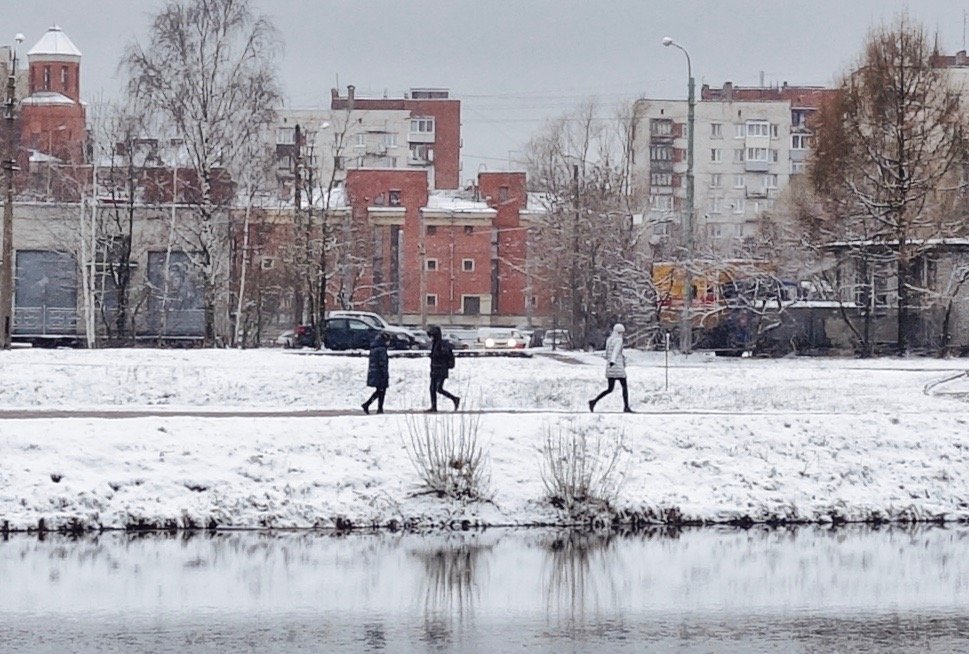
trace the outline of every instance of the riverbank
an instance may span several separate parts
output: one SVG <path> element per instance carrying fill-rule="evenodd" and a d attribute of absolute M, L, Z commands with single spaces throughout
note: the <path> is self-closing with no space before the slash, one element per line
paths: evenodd
<path fill-rule="evenodd" d="M 631 353 L 628 367 L 636 415 L 621 414 L 618 392 L 600 404 L 607 413 L 589 414 L 585 402 L 602 387 L 602 358 L 585 354 L 525 359 L 461 359 L 449 386 L 465 397 L 490 471 L 489 502 L 459 502 L 424 493 L 407 453 L 408 421 L 420 428 L 425 417 L 414 412 L 364 416 L 358 405 L 365 397 L 365 359 L 302 356 L 280 351 L 17 351 L 0 354 L 0 412 L 21 411 L 17 417 L 0 418 L 0 527 L 8 530 L 161 527 L 277 528 L 561 524 L 571 519 L 550 503 L 540 474 L 547 431 L 621 436 L 625 477 L 612 507 L 626 521 L 714 523 L 969 520 L 969 381 L 967 360 L 722 360 L 701 355 L 671 360 L 668 391 L 662 353 Z M 423 409 L 427 360 L 393 360 L 388 409 Z M 47 411 L 82 412 L 82 417 L 45 417 Z M 112 417 L 116 411 L 145 412 L 137 417 Z M 443 413 L 436 420 L 462 420 Z"/>

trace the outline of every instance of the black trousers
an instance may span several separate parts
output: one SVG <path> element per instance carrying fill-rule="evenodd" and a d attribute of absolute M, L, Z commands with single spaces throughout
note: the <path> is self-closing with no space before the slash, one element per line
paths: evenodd
<path fill-rule="evenodd" d="M 386 392 L 386 388 L 376 388 L 370 398 L 365 402 L 365 406 L 369 407 L 376 399 L 377 402 L 377 409 L 378 413 L 383 413 L 384 401 Z"/>
<path fill-rule="evenodd" d="M 617 381 L 621 384 L 624 408 L 628 409 L 629 405 L 627 379 L 625 377 L 615 378 L 609 377 L 611 378 L 607 378 L 607 389 L 600 393 L 592 402 L 594 404 L 607 395 L 613 392 Z"/>
<path fill-rule="evenodd" d="M 430 382 L 430 390 L 431 410 L 437 410 L 437 395 L 440 394 L 456 402 L 458 398 L 444 389 L 443 386 L 446 379 L 447 378 L 432 376 Z"/>

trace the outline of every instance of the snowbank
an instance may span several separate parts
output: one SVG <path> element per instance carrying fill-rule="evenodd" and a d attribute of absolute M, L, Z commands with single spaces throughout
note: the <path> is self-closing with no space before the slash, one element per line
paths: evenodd
<path fill-rule="evenodd" d="M 606 413 L 589 414 L 585 402 L 603 386 L 603 359 L 590 354 L 540 355 L 532 359 L 460 359 L 449 388 L 465 396 L 467 406 L 481 409 L 480 434 L 490 457 L 492 502 L 460 504 L 421 494 L 404 445 L 406 414 L 363 415 L 358 406 L 365 398 L 365 358 L 324 357 L 279 351 L 19 350 L 0 354 L 0 410 L 25 409 L 38 412 L 36 418 L 0 418 L 0 528 L 66 527 L 120 528 L 138 525 L 288 527 L 388 524 L 560 524 L 566 518 L 548 503 L 540 476 L 541 450 L 548 427 L 623 434 L 627 473 L 616 505 L 628 518 L 696 521 L 969 520 L 969 408 L 965 360 L 722 360 L 701 355 L 672 359 L 667 392 L 662 353 L 632 353 L 627 367 L 636 415 L 621 415 L 618 391 L 599 405 Z M 392 359 L 389 410 L 424 408 L 427 360 Z M 42 414 L 49 410 L 106 411 L 104 416 L 53 419 Z M 157 410 L 158 416 L 122 419 L 107 417 L 119 408 Z M 346 410 L 347 416 L 295 417 L 285 414 L 314 409 Z M 211 410 L 212 417 L 178 416 L 180 411 Z M 253 409 L 280 415 L 259 417 L 244 415 Z"/>

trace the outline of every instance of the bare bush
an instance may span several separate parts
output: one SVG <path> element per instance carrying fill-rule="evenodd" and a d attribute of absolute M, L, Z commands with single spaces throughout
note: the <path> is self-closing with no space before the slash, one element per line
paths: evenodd
<path fill-rule="evenodd" d="M 427 415 L 420 417 L 408 417 L 406 421 L 408 436 L 404 443 L 411 462 L 427 490 L 441 497 L 476 500 L 485 499 L 488 494 L 490 481 L 487 456 L 479 438 L 480 415 L 476 414 L 458 413 L 439 415 Z"/>
<path fill-rule="evenodd" d="M 589 509 L 608 508 L 616 498 L 625 476 L 626 458 L 622 432 L 609 434 L 602 431 L 593 432 L 597 427 L 593 425 L 580 425 L 573 421 L 564 425 L 546 426 L 541 465 L 541 477 L 553 506 L 567 510 L 571 514 L 581 513 Z"/>

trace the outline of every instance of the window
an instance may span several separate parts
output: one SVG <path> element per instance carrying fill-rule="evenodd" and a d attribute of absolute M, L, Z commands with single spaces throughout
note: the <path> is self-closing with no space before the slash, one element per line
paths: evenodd
<path fill-rule="evenodd" d="M 51 77 L 51 73 L 50 66 L 45 66 L 43 70 L 43 90 L 50 90 Z"/>
<path fill-rule="evenodd" d="M 769 157 L 770 155 L 770 161 L 775 163 L 779 161 L 778 150 L 776 149 L 771 149 L 770 152 Z"/>
<path fill-rule="evenodd" d="M 778 138 L 779 132 L 779 125 L 773 122 L 770 126 L 771 133 L 771 137 L 774 138 Z"/>
<path fill-rule="evenodd" d="M 734 149 L 733 154 L 733 163 L 743 163 L 745 159 L 744 156 L 744 151 L 743 147 L 738 149 Z"/>
<path fill-rule="evenodd" d="M 388 195 L 388 202 L 389 206 L 396 207 L 401 206 L 401 190 L 389 190 Z"/>
<path fill-rule="evenodd" d="M 499 201 L 503 202 L 507 202 L 509 200 L 510 190 L 508 186 L 501 186 L 499 189 Z"/>
<path fill-rule="evenodd" d="M 481 300 L 480 296 L 462 296 L 462 313 L 465 315 L 479 315 L 481 311 L 480 304 L 481 304 Z"/>
<path fill-rule="evenodd" d="M 809 147 L 809 134 L 792 134 L 791 139 L 791 149 L 798 150 L 803 150 Z"/>
<path fill-rule="evenodd" d="M 425 270 L 431 272 L 438 270 L 438 260 L 435 258 L 429 258 L 425 260 Z"/>
<path fill-rule="evenodd" d="M 735 138 L 744 138 L 746 133 L 745 130 L 745 123 L 735 123 Z"/>
<path fill-rule="evenodd" d="M 348 326 L 351 331 L 367 331 L 371 329 L 370 325 L 362 320 L 354 319 L 348 319 Z"/>
<path fill-rule="evenodd" d="M 735 200 L 733 204 L 733 213 L 737 214 L 741 214 L 745 213 L 746 208 L 746 204 L 745 199 L 741 198 L 742 199 Z"/>
<path fill-rule="evenodd" d="M 652 234 L 659 236 L 669 236 L 669 221 L 663 221 L 661 222 L 657 222 L 652 225 Z"/>
<path fill-rule="evenodd" d="M 654 186 L 668 187 L 673 185 L 673 177 L 671 173 L 652 173 L 650 177 L 651 185 Z"/>
<path fill-rule="evenodd" d="M 261 270 L 271 270 L 274 268 L 275 258 L 263 256 L 260 263 Z"/>
<path fill-rule="evenodd" d="M 650 159 L 653 161 L 672 161 L 672 148 L 668 146 L 650 146 Z"/>
<path fill-rule="evenodd" d="M 673 197 L 670 195 L 652 195 L 650 199 L 651 203 L 651 211 L 663 211 L 668 212 L 673 210 Z"/>
<path fill-rule="evenodd" d="M 801 161 L 791 161 L 791 174 L 799 174 L 804 172 L 805 168 L 805 162 Z"/>
<path fill-rule="evenodd" d="M 745 175 L 741 174 L 735 174 L 733 177 L 733 188 L 745 188 Z"/>
<path fill-rule="evenodd" d="M 425 297 L 425 302 L 426 306 L 431 307 L 437 307 L 437 294 L 427 294 Z"/>
<path fill-rule="evenodd" d="M 723 207 L 723 198 L 719 197 L 712 197 L 711 200 L 711 207 L 710 212 L 717 214 L 722 213 Z"/>
<path fill-rule="evenodd" d="M 473 234 L 474 232 L 474 226 L 472 225 L 465 225 L 464 228 L 464 234 L 469 235 Z"/>
<path fill-rule="evenodd" d="M 475 263 L 474 259 L 462 259 L 462 270 L 465 272 L 474 272 L 475 268 Z"/>
<path fill-rule="evenodd" d="M 66 66 L 61 66 L 61 84 L 63 89 L 67 91 L 68 81 L 68 70 Z"/>
<path fill-rule="evenodd" d="M 769 150 L 766 148 L 760 148 L 752 147 L 746 149 L 746 160 L 752 162 L 767 162 L 769 159 Z"/>
<path fill-rule="evenodd" d="M 711 151 L 711 162 L 718 163 L 722 162 L 723 158 L 723 153 L 722 149 L 717 148 L 713 148 Z"/>
<path fill-rule="evenodd" d="M 718 139 L 723 137 L 722 130 L 722 123 L 711 123 L 711 138 L 715 138 Z"/>
<path fill-rule="evenodd" d="M 759 121 L 748 121 L 746 124 L 746 135 L 749 137 L 768 137 L 770 126 L 767 122 Z"/>
<path fill-rule="evenodd" d="M 292 157 L 288 156 L 282 156 L 277 159 L 277 170 L 280 172 L 290 172 L 293 170 L 294 164 Z"/>
<path fill-rule="evenodd" d="M 334 170 L 344 170 L 345 166 L 345 162 L 344 157 L 340 156 L 334 156 L 333 164 Z"/>
<path fill-rule="evenodd" d="M 355 147 L 360 148 L 364 148 L 366 145 L 366 133 L 358 133 L 355 137 Z"/>
<path fill-rule="evenodd" d="M 778 174 L 768 174 L 763 176 L 763 189 L 776 189 L 778 186 Z"/>
<path fill-rule="evenodd" d="M 722 174 L 717 173 L 711 175 L 710 188 L 722 188 Z"/>
<path fill-rule="evenodd" d="M 434 117 L 422 117 L 420 118 L 415 118 L 411 119 L 410 130 L 412 132 L 428 134 L 434 133 Z"/>
<path fill-rule="evenodd" d="M 434 225 L 430 225 L 426 227 L 426 235 L 430 236 L 436 234 L 436 226 Z"/>
<path fill-rule="evenodd" d="M 651 134 L 655 135 L 664 136 L 672 135 L 672 120 L 666 119 L 651 119 L 650 126 Z"/>
<path fill-rule="evenodd" d="M 384 133 L 382 139 L 382 143 L 383 147 L 388 148 L 393 148 L 397 146 L 397 133 Z"/>
<path fill-rule="evenodd" d="M 723 234 L 722 225 L 718 223 L 715 223 L 708 225 L 708 235 L 712 238 L 721 238 Z"/>

